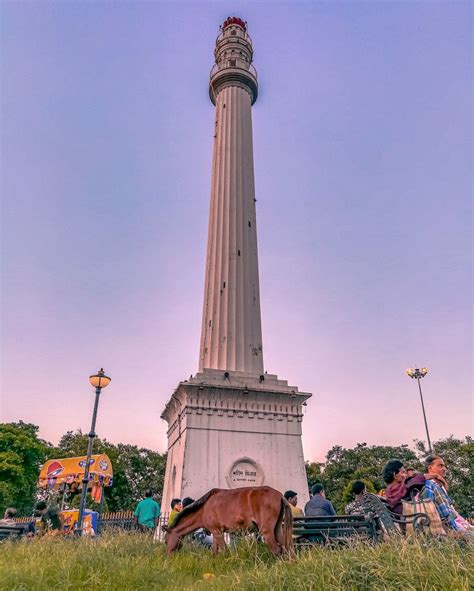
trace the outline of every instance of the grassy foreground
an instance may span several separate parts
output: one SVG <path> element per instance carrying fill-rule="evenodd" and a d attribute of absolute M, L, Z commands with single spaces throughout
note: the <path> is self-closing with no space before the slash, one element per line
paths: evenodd
<path fill-rule="evenodd" d="M 165 555 L 163 544 L 153 544 L 150 538 L 142 534 L 105 534 L 96 540 L 54 539 L 8 542 L 0 544 L 0 590 L 68 590 L 91 589 L 99 591 L 118 590 L 212 589 L 299 590 L 309 589 L 320 590 L 453 590 L 468 591 L 474 587 L 473 546 L 461 545 L 454 540 L 396 541 L 371 547 L 362 544 L 336 549 L 318 547 L 301 553 L 291 561 L 275 560 L 261 544 L 242 542 L 235 553 L 228 551 L 214 559 L 207 550 L 188 545 L 169 560 Z"/>

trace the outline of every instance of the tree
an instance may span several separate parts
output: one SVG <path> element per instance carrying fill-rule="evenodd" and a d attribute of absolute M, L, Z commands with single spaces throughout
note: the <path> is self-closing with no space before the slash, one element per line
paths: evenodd
<path fill-rule="evenodd" d="M 369 446 L 365 443 L 358 443 L 355 448 L 347 449 L 337 445 L 328 451 L 321 477 L 327 496 L 333 503 L 338 512 L 343 512 L 345 505 L 345 497 L 344 492 L 349 483 L 355 480 L 363 480 L 369 484 L 377 491 L 385 487 L 382 477 L 382 470 L 385 463 L 390 459 L 396 458 L 402 460 L 404 464 L 419 470 L 421 466 L 415 453 L 406 444 L 395 447 L 389 446 Z"/>
<path fill-rule="evenodd" d="M 128 487 L 129 504 L 131 509 L 139 500 L 144 498 L 146 492 L 150 490 L 155 493 L 163 491 L 166 462 L 166 454 L 161 454 L 145 448 L 140 448 L 132 445 L 118 444 L 117 448 L 120 460 L 120 464 L 124 474 Z"/>
<path fill-rule="evenodd" d="M 105 498 L 110 511 L 116 511 L 133 509 L 138 501 L 144 498 L 146 492 L 151 489 L 155 494 L 162 491 L 166 464 L 166 455 L 148 449 L 126 444 L 115 445 L 107 441 L 96 438 L 94 442 L 94 454 L 104 453 L 108 455 L 112 463 L 114 473 L 113 480 L 113 486 L 105 488 Z M 87 450 L 87 436 L 80 431 L 74 432 L 69 431 L 62 437 L 56 450 L 57 457 L 69 457 L 85 455 Z"/>
<path fill-rule="evenodd" d="M 317 462 L 313 462 L 305 461 L 306 476 L 308 485 L 308 487 L 311 491 L 312 486 L 317 483 L 321 481 L 321 468 L 323 464 Z"/>
<path fill-rule="evenodd" d="M 434 453 L 442 457 L 448 469 L 447 476 L 449 487 L 449 494 L 456 503 L 456 508 L 458 512 L 465 516 L 471 516 L 474 509 L 474 440 L 468 436 L 463 440 L 455 438 L 451 435 L 450 437 L 434 442 L 433 449 Z M 423 441 L 417 441 L 416 446 L 420 456 L 423 460 L 429 454 Z"/>
<path fill-rule="evenodd" d="M 38 438 L 38 426 L 20 421 L 16 423 L 8 423 L 0 424 L 0 509 L 1 515 L 8 506 L 15 507 L 20 514 L 26 515 L 31 513 L 35 500 L 36 483 L 41 464 L 48 458 L 52 445 Z"/>

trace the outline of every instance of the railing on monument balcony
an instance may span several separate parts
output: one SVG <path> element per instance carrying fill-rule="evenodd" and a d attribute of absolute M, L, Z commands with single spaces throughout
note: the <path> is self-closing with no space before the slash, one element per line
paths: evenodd
<path fill-rule="evenodd" d="M 248 42 L 253 46 L 253 42 L 251 37 L 250 36 L 247 32 L 244 32 L 244 34 L 242 38 L 242 34 L 238 36 L 234 37 L 237 39 L 244 39 Z M 224 31 L 223 31 L 217 36 L 216 41 L 216 46 L 224 37 Z"/>
<path fill-rule="evenodd" d="M 213 64 L 215 65 L 211 68 L 210 75 L 210 79 L 218 71 L 241 69 L 247 70 L 255 79 L 258 79 L 257 72 L 255 68 L 252 64 L 248 64 L 244 67 L 239 66 L 222 66 L 218 64 Z"/>

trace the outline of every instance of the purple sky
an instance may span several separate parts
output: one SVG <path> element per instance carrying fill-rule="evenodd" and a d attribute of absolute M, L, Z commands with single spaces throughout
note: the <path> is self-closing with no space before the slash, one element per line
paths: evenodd
<path fill-rule="evenodd" d="M 259 98 L 253 109 L 255 166 L 265 369 L 312 394 L 303 424 L 305 456 L 320 460 L 332 445 L 409 443 L 425 436 L 416 384 L 404 374 L 406 367 L 425 364 L 430 370 L 423 386 L 432 440 L 472 431 L 472 300 L 471 131 L 471 23 L 469 2 L 352 2 L 76 2 L 2 2 L 2 335 L 2 421 L 25 420 L 40 425 L 40 435 L 54 442 L 67 430 L 89 427 L 94 394 L 87 377 L 102 365 L 113 379 L 101 400 L 97 429 L 100 437 L 165 450 L 166 426 L 159 415 L 178 382 L 197 371 L 210 186 L 213 110 L 206 87 L 219 25 L 231 13 L 248 20 L 260 83 Z"/>

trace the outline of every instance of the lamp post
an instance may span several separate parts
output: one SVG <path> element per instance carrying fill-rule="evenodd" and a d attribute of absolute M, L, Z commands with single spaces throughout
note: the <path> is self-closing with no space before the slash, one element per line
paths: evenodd
<path fill-rule="evenodd" d="M 413 379 L 417 380 L 419 390 L 422 409 L 427 438 L 429 452 L 432 453 L 432 449 L 425 410 L 420 380 L 427 375 L 428 369 L 424 367 L 420 369 L 416 368 L 408 368 L 406 371 L 407 375 Z"/>
<path fill-rule="evenodd" d="M 95 428 L 100 393 L 102 389 L 108 386 L 111 380 L 111 378 L 105 375 L 103 368 L 101 368 L 96 374 L 89 377 L 90 384 L 95 388 L 95 399 L 91 427 L 90 431 L 88 434 L 88 445 L 86 457 L 86 464 L 84 470 L 84 474 L 82 482 L 82 492 L 78 520 L 76 531 L 76 535 L 82 535 L 84 515 L 86 506 L 86 501 L 89 478 L 90 464 L 92 453 L 94 437 L 96 437 Z"/>

